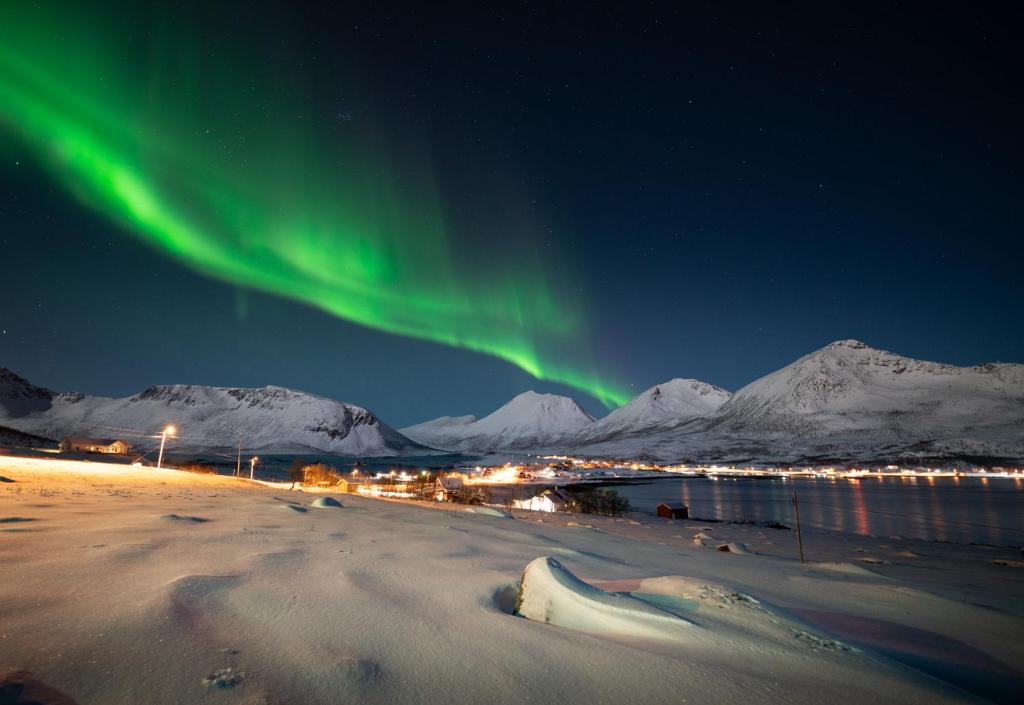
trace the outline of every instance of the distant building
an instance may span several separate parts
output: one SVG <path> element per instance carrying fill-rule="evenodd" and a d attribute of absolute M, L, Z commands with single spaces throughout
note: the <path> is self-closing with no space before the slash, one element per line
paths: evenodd
<path fill-rule="evenodd" d="M 338 491 L 348 493 L 358 493 L 360 488 L 365 484 L 366 484 L 362 478 L 347 477 L 338 481 L 336 485 Z"/>
<path fill-rule="evenodd" d="M 79 452 L 113 454 L 124 455 L 129 453 L 132 447 L 130 443 L 117 439 L 78 437 L 69 437 L 62 440 L 59 445 L 60 452 Z"/>
<path fill-rule="evenodd" d="M 684 505 L 670 505 L 664 503 L 657 505 L 656 512 L 657 516 L 661 518 L 672 519 L 689 519 L 689 513 L 688 506 Z"/>
<path fill-rule="evenodd" d="M 437 476 L 435 484 L 435 499 L 438 501 L 453 501 L 464 491 L 464 483 L 461 476 Z"/>
<path fill-rule="evenodd" d="M 549 488 L 543 490 L 535 496 L 524 500 L 514 500 L 512 505 L 516 508 L 534 511 L 552 512 L 564 510 L 571 506 L 574 501 L 571 495 L 565 491 L 559 488 Z"/>

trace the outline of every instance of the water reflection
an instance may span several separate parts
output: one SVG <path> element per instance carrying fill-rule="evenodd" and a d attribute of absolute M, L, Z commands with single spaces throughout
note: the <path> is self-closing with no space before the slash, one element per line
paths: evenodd
<path fill-rule="evenodd" d="M 657 503 L 682 500 L 691 509 L 691 516 L 728 520 L 747 519 L 793 524 L 791 493 L 795 490 L 799 499 L 802 523 L 806 526 L 867 535 L 894 536 L 966 543 L 975 542 L 1002 545 L 1021 545 L 1024 541 L 1024 483 L 1018 478 L 1007 480 L 967 477 L 931 478 L 880 478 L 876 481 L 840 481 L 803 478 L 779 479 L 740 479 L 673 478 L 642 485 L 625 485 L 615 489 L 630 499 L 635 510 L 652 513 Z"/>
<path fill-rule="evenodd" d="M 860 483 L 854 479 L 851 488 L 853 491 L 853 497 L 855 502 L 856 524 L 856 533 L 867 535 L 871 533 L 870 528 L 870 522 Z"/>

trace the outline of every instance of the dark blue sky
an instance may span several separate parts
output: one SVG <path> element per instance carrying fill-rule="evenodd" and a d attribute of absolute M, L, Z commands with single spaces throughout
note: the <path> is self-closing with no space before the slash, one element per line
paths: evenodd
<path fill-rule="evenodd" d="M 536 240 L 561 252 L 577 270 L 598 342 L 593 358 L 637 391 L 674 376 L 701 378 L 732 390 L 834 339 L 854 337 L 906 355 L 958 364 L 1024 360 L 1021 136 L 1020 10 L 985 7 L 785 8 L 758 3 L 745 8 L 655 3 L 603 11 L 591 4 L 538 3 L 437 10 L 370 7 L 259 11 L 248 21 L 260 32 L 276 33 L 309 58 L 305 65 L 328 120 L 340 109 L 351 121 L 386 116 L 390 130 L 414 129 L 428 144 L 449 208 L 470 212 L 490 188 L 512 187 L 551 224 Z M 51 183 L 25 150 L 6 140 L 0 153 L 0 364 L 54 389 L 123 396 L 157 382 L 289 386 L 368 406 L 396 426 L 443 414 L 486 413 L 525 388 L 571 393 L 488 357 L 364 329 L 298 304 L 208 280 L 138 243 Z M 351 103 L 352 82 L 369 103 Z M 603 411 L 596 401 L 574 393 L 593 412 Z"/>

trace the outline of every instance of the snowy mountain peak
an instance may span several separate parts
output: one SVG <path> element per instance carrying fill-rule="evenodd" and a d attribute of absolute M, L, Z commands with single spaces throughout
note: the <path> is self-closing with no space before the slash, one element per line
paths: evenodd
<path fill-rule="evenodd" d="M 845 339 L 834 341 L 825 346 L 822 350 L 857 350 L 870 349 L 870 346 L 860 340 L 852 339 Z"/>
<path fill-rule="evenodd" d="M 985 407 L 988 414 L 1020 404 L 1024 395 L 1018 365 L 996 366 L 995 374 L 983 371 L 988 366 L 964 367 L 913 359 L 870 347 L 858 341 L 845 340 L 832 343 L 742 388 L 716 413 L 716 420 L 728 428 L 756 431 L 811 433 L 869 427 L 905 428 L 916 416 L 921 426 L 966 424 L 971 415 Z"/>
<path fill-rule="evenodd" d="M 577 437 L 595 423 L 593 417 L 580 407 L 576 401 L 568 397 L 527 391 L 518 395 L 495 411 L 479 420 L 472 416 L 456 417 L 444 417 L 402 429 L 402 433 L 423 444 L 448 450 L 478 451 L 532 449 L 557 446 Z"/>
<path fill-rule="evenodd" d="M 505 419 L 514 415 L 521 420 L 525 421 L 524 415 L 532 417 L 537 420 L 554 420 L 563 426 L 586 426 L 593 422 L 594 418 L 581 407 L 574 399 L 559 395 L 538 393 L 531 390 L 519 394 L 499 409 L 479 422 L 485 422 L 493 417 Z"/>
<path fill-rule="evenodd" d="M 361 407 L 278 386 L 255 388 L 232 388 L 182 384 L 155 385 L 125 399 L 111 399 L 73 394 L 59 394 L 45 399 L 45 405 L 20 414 L 12 413 L 6 403 L 0 410 L 0 421 L 20 430 L 55 438 L 73 435 L 108 435 L 113 428 L 140 447 L 149 444 L 153 434 L 167 423 L 174 423 L 181 431 L 175 442 L 176 448 L 201 449 L 229 447 L 241 441 L 246 448 L 273 451 L 323 452 L 340 455 L 376 456 L 427 452 L 431 450 L 412 441 L 381 421 L 371 412 Z"/>
<path fill-rule="evenodd" d="M 613 411 L 597 422 L 587 435 L 588 442 L 607 439 L 621 435 L 634 434 L 674 427 L 693 419 L 707 416 L 718 410 L 732 395 L 726 390 L 699 380 L 676 378 L 650 388 L 635 397 L 627 404 Z"/>

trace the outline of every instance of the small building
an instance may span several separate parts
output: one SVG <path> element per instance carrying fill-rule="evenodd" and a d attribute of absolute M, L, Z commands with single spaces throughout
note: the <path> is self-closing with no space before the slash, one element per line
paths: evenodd
<path fill-rule="evenodd" d="M 571 506 L 574 502 L 572 496 L 567 492 L 560 488 L 548 488 L 543 490 L 533 497 L 522 500 L 514 500 L 512 505 L 516 508 L 534 511 L 551 512 L 564 510 Z"/>
<path fill-rule="evenodd" d="M 356 478 L 349 476 L 350 477 L 345 477 L 338 481 L 336 485 L 338 491 L 348 493 L 358 493 L 360 487 L 362 487 L 365 483 L 364 478 Z"/>
<path fill-rule="evenodd" d="M 59 445 L 59 451 L 64 452 L 78 452 L 112 454 L 124 455 L 129 453 L 132 447 L 130 443 L 117 439 L 80 437 L 69 437 L 62 440 Z"/>
<path fill-rule="evenodd" d="M 434 496 L 436 501 L 454 501 L 464 490 L 464 485 L 463 478 L 457 475 L 443 476 L 439 475 L 436 479 Z"/>
<path fill-rule="evenodd" d="M 671 505 L 663 503 L 657 506 L 656 513 L 659 518 L 674 519 L 689 519 L 689 510 L 687 505 Z"/>

